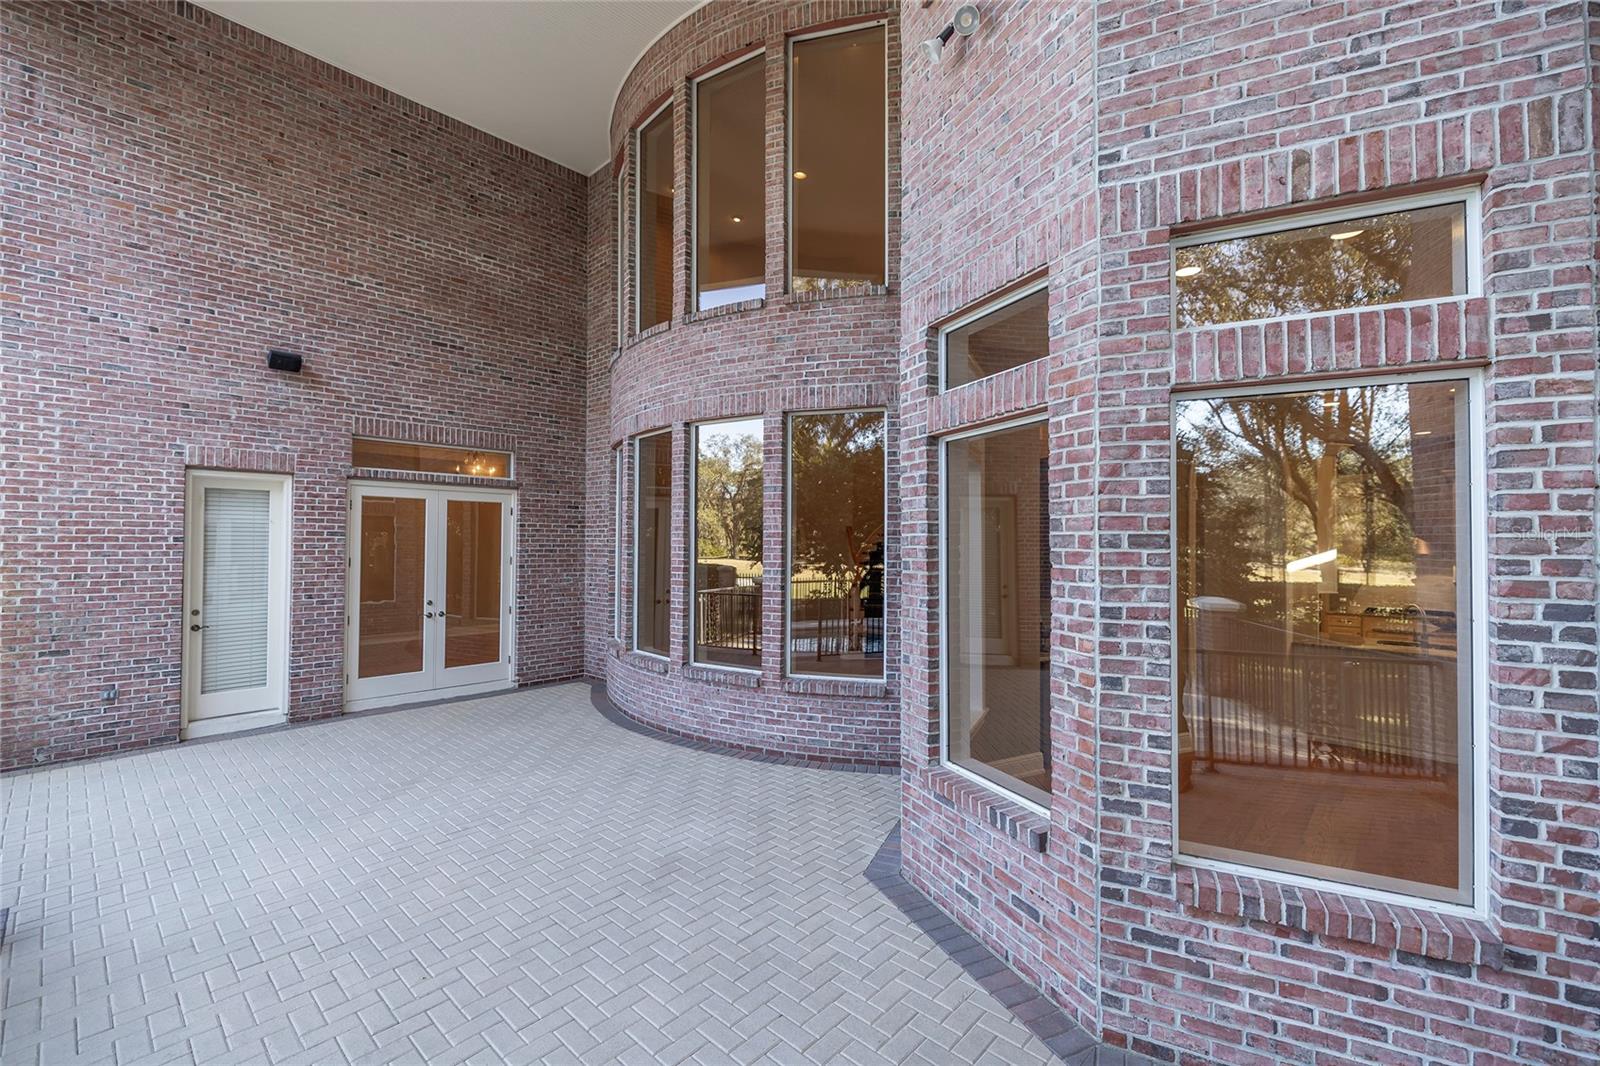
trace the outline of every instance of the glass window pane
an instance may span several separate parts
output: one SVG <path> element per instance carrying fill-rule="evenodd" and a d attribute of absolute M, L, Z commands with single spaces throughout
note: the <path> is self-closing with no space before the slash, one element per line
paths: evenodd
<path fill-rule="evenodd" d="M 765 172 L 765 64 L 759 56 L 697 84 L 695 97 L 696 203 L 696 273 L 698 306 L 701 310 L 765 296 L 764 192 Z"/>
<path fill-rule="evenodd" d="M 1038 803 L 1048 805 L 1051 786 L 1048 647 L 1051 621 L 1047 491 L 1047 434 L 1043 421 L 948 442 L 945 453 L 946 505 L 944 590 L 946 598 L 946 695 L 948 757 L 951 762 Z"/>
<path fill-rule="evenodd" d="M 623 449 L 620 445 L 613 449 L 614 504 L 612 594 L 612 634 L 614 639 L 622 640 L 622 570 L 624 551 L 625 498 L 624 493 L 625 466 Z"/>
<path fill-rule="evenodd" d="M 944 333 L 945 388 L 950 388 L 1042 358 L 1048 354 L 1048 293 L 1040 290 L 1002 306 L 978 319 Z"/>
<path fill-rule="evenodd" d="M 505 452 L 476 450 L 355 437 L 352 444 L 352 465 L 358 467 L 428 473 L 438 473 L 491 478 L 509 478 L 511 474 L 511 455 Z"/>
<path fill-rule="evenodd" d="M 271 493 L 264 489 L 207 487 L 203 491 L 202 615 L 206 632 L 201 643 L 200 688 L 203 694 L 261 687 L 268 683 L 271 608 Z"/>
<path fill-rule="evenodd" d="M 1239 398 L 1186 399 L 1175 405 L 1178 445 L 1179 725 L 1179 828 L 1182 852 L 1460 902 L 1470 895 L 1470 779 L 1468 398 L 1466 381 L 1429 381 Z"/>
<path fill-rule="evenodd" d="M 708 664 L 754 668 L 760 667 L 763 521 L 762 421 L 758 419 L 696 425 L 694 433 L 695 476 L 694 513 L 695 568 L 693 583 L 694 635 L 693 661 Z"/>
<path fill-rule="evenodd" d="M 624 237 L 627 225 L 626 197 L 619 186 L 616 198 L 616 230 L 615 245 L 616 249 L 615 292 L 616 343 L 619 348 L 624 344 L 626 336 L 626 258 L 628 244 Z"/>
<path fill-rule="evenodd" d="M 445 668 L 496 662 L 499 658 L 501 643 L 502 514 L 500 502 L 451 499 L 447 501 L 447 538 L 445 563 L 445 616 L 444 661 Z"/>
<path fill-rule="evenodd" d="M 670 638 L 671 518 L 671 433 L 659 433 L 637 439 L 636 465 L 634 610 L 635 614 L 635 648 L 661 655 L 668 655 Z"/>
<path fill-rule="evenodd" d="M 673 109 L 669 106 L 638 132 L 638 174 L 636 284 L 638 329 L 642 331 L 670 319 L 672 311 L 672 242 L 674 178 L 673 169 Z"/>
<path fill-rule="evenodd" d="M 796 292 L 833 291 L 885 284 L 885 214 L 886 134 L 885 29 L 879 26 L 795 42 L 792 46 L 790 78 L 790 166 L 792 290 Z"/>
<path fill-rule="evenodd" d="M 1465 204 L 1452 203 L 1177 248 L 1173 255 L 1178 327 L 1186 327 L 1460 295 L 1467 291 Z"/>
<path fill-rule="evenodd" d="M 423 498 L 362 496 L 360 502 L 360 551 L 358 647 L 358 677 L 365 678 L 418 672 L 423 669 L 423 620 L 426 567 L 426 502 Z"/>
<path fill-rule="evenodd" d="M 881 411 L 794 415 L 790 421 L 790 474 L 791 478 L 789 624 L 790 672 L 875 678 L 883 676 L 884 630 L 885 417 Z"/>

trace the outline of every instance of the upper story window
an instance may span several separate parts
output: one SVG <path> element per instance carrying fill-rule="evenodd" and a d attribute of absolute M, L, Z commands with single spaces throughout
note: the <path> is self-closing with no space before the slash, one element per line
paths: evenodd
<path fill-rule="evenodd" d="M 886 284 L 886 32 L 882 24 L 795 40 L 791 43 L 789 79 L 789 179 L 791 289 L 795 292 L 834 291 Z"/>
<path fill-rule="evenodd" d="M 1176 295 L 1176 326 L 1182 328 L 1464 295 L 1477 291 L 1476 259 L 1468 250 L 1476 245 L 1477 190 L 1458 190 L 1448 193 L 1397 200 L 1376 206 L 1311 213 L 1288 220 L 1208 232 L 1173 240 L 1173 267 Z"/>
<path fill-rule="evenodd" d="M 1455 371 L 1405 377 L 1186 396 L 1175 402 L 1179 732 L 1178 832 L 1180 853 L 1452 903 L 1472 903 L 1475 864 L 1472 587 L 1479 581 L 1472 545 L 1474 423 L 1472 378 Z"/>
<path fill-rule="evenodd" d="M 511 455 L 505 452 L 479 450 L 357 437 L 352 441 L 352 465 L 356 467 L 400 471 L 504 479 L 511 478 Z"/>
<path fill-rule="evenodd" d="M 940 329 L 941 388 L 949 389 L 1042 358 L 1048 354 L 1048 303 L 1047 282 L 1041 282 L 992 302 Z"/>
<path fill-rule="evenodd" d="M 615 238 L 616 258 L 615 282 L 616 324 L 616 345 L 622 347 L 626 337 L 626 282 L 627 278 L 626 265 L 626 242 L 623 236 L 626 232 L 627 217 L 626 200 L 619 184 L 616 199 L 616 234 Z"/>
<path fill-rule="evenodd" d="M 669 320 L 672 313 L 672 253 L 674 173 L 673 148 L 673 109 L 669 102 L 637 131 L 637 198 L 635 218 L 636 328 L 641 331 Z"/>
<path fill-rule="evenodd" d="M 696 82 L 694 100 L 695 127 L 694 290 L 699 311 L 765 296 L 765 66 L 759 54 Z"/>

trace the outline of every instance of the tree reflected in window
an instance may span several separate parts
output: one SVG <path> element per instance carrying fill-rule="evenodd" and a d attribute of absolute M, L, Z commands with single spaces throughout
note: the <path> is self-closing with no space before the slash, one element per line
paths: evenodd
<path fill-rule="evenodd" d="M 1453 203 L 1176 248 L 1174 263 L 1177 325 L 1187 327 L 1452 296 L 1466 293 L 1465 205 Z"/>
<path fill-rule="evenodd" d="M 695 427 L 694 541 L 696 549 L 694 581 L 694 662 L 753 668 L 760 667 L 763 529 L 763 424 L 759 418 L 730 422 L 703 424 Z"/>
<path fill-rule="evenodd" d="M 1183 852 L 1457 902 L 1470 896 L 1470 693 L 1467 382 L 1463 378 L 1252 396 L 1184 399 L 1177 404 L 1179 675 L 1179 832 Z"/>
<path fill-rule="evenodd" d="M 884 633 L 885 416 L 879 411 L 792 415 L 790 422 L 790 570 L 789 609 L 790 671 L 797 673 L 867 677 L 883 676 Z"/>

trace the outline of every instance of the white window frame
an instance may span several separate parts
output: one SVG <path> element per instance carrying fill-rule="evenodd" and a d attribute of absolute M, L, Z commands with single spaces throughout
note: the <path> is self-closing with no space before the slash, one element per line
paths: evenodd
<path fill-rule="evenodd" d="M 625 445 L 619 444 L 613 450 L 614 512 L 613 516 L 614 540 L 612 586 L 613 602 L 612 637 L 619 642 L 623 639 L 622 622 L 622 583 L 623 545 L 625 518 Z"/>
<path fill-rule="evenodd" d="M 625 185 L 619 183 L 617 190 L 616 239 L 617 248 L 616 263 L 616 347 L 620 349 L 626 343 L 627 327 L 627 217 L 627 199 Z"/>
<path fill-rule="evenodd" d="M 883 217 L 885 241 L 884 258 L 884 285 L 888 285 L 890 277 L 889 215 L 890 205 L 890 102 L 889 35 L 887 19 L 870 19 L 842 26 L 790 36 L 785 42 L 784 69 L 785 109 L 784 121 L 785 195 L 785 240 L 786 274 L 783 284 L 784 292 L 792 294 L 795 271 L 794 259 L 796 243 L 793 228 L 794 203 L 793 114 L 793 70 L 794 44 L 878 27 L 884 27 L 884 166 Z"/>
<path fill-rule="evenodd" d="M 947 347 L 949 335 L 1024 299 L 1042 292 L 1046 293 L 1048 319 L 1048 293 L 1050 280 L 1047 276 L 979 305 L 971 311 L 939 328 L 936 333 L 938 388 L 940 394 L 984 382 L 995 375 L 990 374 L 953 386 L 948 385 Z M 1036 359 L 1048 358 L 1048 331 L 1047 327 L 1047 348 Z"/>
<path fill-rule="evenodd" d="M 763 512 L 762 560 L 763 576 L 762 596 L 757 610 L 764 610 L 766 592 L 765 539 L 765 499 L 767 480 L 765 463 L 766 419 L 764 413 L 737 417 L 713 419 L 689 424 L 688 445 L 688 541 L 686 582 L 688 594 L 688 630 L 686 637 L 688 663 L 699 669 L 715 670 L 758 675 L 763 672 L 763 666 L 751 667 L 701 662 L 696 659 L 696 603 L 698 596 L 698 534 L 697 529 L 699 432 L 704 427 L 754 421 L 761 425 Z M 765 659 L 758 643 L 757 650 L 758 659 Z"/>
<path fill-rule="evenodd" d="M 642 332 L 642 262 L 641 235 L 643 172 L 642 134 L 661 114 L 673 107 L 673 100 L 670 95 L 665 101 L 637 124 L 632 132 L 633 159 L 632 163 L 634 204 L 632 234 L 633 268 L 633 326 L 635 336 Z M 673 140 L 673 165 L 675 171 L 676 139 L 674 135 Z M 672 322 L 670 312 L 666 323 Z"/>
<path fill-rule="evenodd" d="M 1470 903 L 1434 899 L 1400 890 L 1241 861 L 1182 853 L 1177 792 L 1171 802 L 1173 859 L 1177 866 L 1216 871 L 1477 920 L 1489 919 L 1488 670 L 1487 470 L 1483 375 L 1475 368 L 1447 367 L 1297 380 L 1287 379 L 1253 385 L 1229 385 L 1185 391 L 1173 396 L 1169 408 L 1169 506 L 1177 513 L 1179 494 L 1176 404 L 1199 399 L 1217 399 L 1318 392 L 1324 390 L 1457 380 L 1468 388 L 1469 470 L 1457 474 L 1458 486 L 1464 483 L 1468 491 L 1468 575 L 1471 612 L 1469 638 L 1463 643 L 1472 656 L 1470 683 L 1467 687 L 1469 727 L 1462 732 L 1471 738 L 1472 754 L 1462 771 L 1471 773 L 1470 809 L 1459 816 L 1472 823 L 1464 836 L 1472 848 Z M 1178 591 L 1176 579 L 1170 585 L 1169 609 L 1174 620 L 1172 647 L 1174 658 L 1179 652 Z M 1179 755 L 1175 712 L 1170 770 L 1176 790 Z M 1180 546 L 1174 534 L 1169 554 L 1171 573 L 1177 574 Z"/>
<path fill-rule="evenodd" d="M 1265 220 L 1196 231 L 1170 241 L 1168 262 L 1173 294 L 1170 320 L 1173 331 L 1201 330 L 1240 326 L 1252 323 L 1298 320 L 1367 310 L 1408 308 L 1482 296 L 1483 290 L 1481 213 L 1481 188 L 1474 184 L 1410 195 L 1282 215 Z M 1456 294 L 1388 303 L 1368 304 L 1217 323 L 1186 325 L 1178 323 L 1175 273 L 1177 253 L 1180 249 L 1258 236 L 1285 233 L 1348 220 L 1461 203 L 1464 211 L 1464 249 L 1466 292 Z"/>
<path fill-rule="evenodd" d="M 883 420 L 884 434 L 883 528 L 885 548 L 888 542 L 889 424 L 887 409 L 879 406 L 787 411 L 784 421 L 784 573 L 784 651 L 783 670 L 785 675 L 796 678 L 855 681 L 865 684 L 882 684 L 887 678 L 887 624 L 884 637 L 885 645 L 884 659 L 877 676 L 797 671 L 792 666 L 792 589 L 794 525 L 792 428 L 795 417 L 877 413 Z M 885 550 L 884 580 L 885 584 L 885 618 L 887 622 L 888 581 L 890 570 Z"/>
<path fill-rule="evenodd" d="M 640 592 L 639 577 L 639 526 L 644 510 L 641 504 L 642 477 L 643 465 L 640 460 L 642 442 L 647 439 L 663 436 L 667 436 L 670 456 L 672 429 L 667 428 L 642 434 L 632 438 L 633 465 L 633 520 L 630 524 L 632 532 L 632 605 L 630 628 L 630 650 L 634 653 L 666 662 L 670 655 L 639 647 L 638 639 L 638 623 Z M 670 653 L 670 615 L 671 581 L 669 571 L 669 634 L 668 647 Z M 669 507 L 668 535 L 670 540 L 671 528 Z"/>
<path fill-rule="evenodd" d="M 941 635 L 938 667 L 939 689 L 939 761 L 941 767 L 1047 820 L 1051 818 L 1051 809 L 953 762 L 950 757 L 949 676 L 949 657 L 952 649 L 949 621 L 949 572 L 948 521 L 949 482 L 948 445 L 953 442 L 984 436 L 1035 424 L 1045 424 L 1048 432 L 1049 414 L 1042 410 L 1015 418 L 947 434 L 938 438 L 938 563 L 937 568 L 939 599 L 938 625 Z M 1050 609 L 1054 613 L 1053 596 Z"/>
<path fill-rule="evenodd" d="M 727 301 L 707 307 L 701 306 L 701 294 L 698 286 L 699 234 L 698 201 L 698 177 L 700 146 L 699 127 L 699 90 L 702 83 L 752 61 L 761 60 L 764 64 L 766 53 L 763 49 L 734 59 L 692 80 L 689 91 L 692 148 L 688 195 L 689 201 L 690 292 L 692 296 L 693 308 L 697 313 L 745 300 Z M 765 272 L 765 186 L 763 181 L 762 205 L 761 216 L 754 221 L 762 228 L 763 264 L 762 293 L 760 297 L 751 296 L 743 299 L 766 299 Z M 765 154 L 765 143 L 763 139 L 763 158 Z"/>

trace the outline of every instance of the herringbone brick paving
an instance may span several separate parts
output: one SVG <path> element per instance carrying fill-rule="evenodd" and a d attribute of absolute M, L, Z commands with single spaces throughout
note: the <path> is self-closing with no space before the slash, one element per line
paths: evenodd
<path fill-rule="evenodd" d="M 3 906 L 11 909 L 5 943 L 0 1058 L 8 1066 L 37 1063 L 518 1061 L 564 1063 L 1046 1063 L 1057 1056 L 907 913 L 865 871 L 897 821 L 897 778 L 728 758 L 622 728 L 593 709 L 586 685 L 573 684 L 177 747 L 5 777 Z M 1080 1031 L 1073 1062 L 1098 1053 Z"/>

